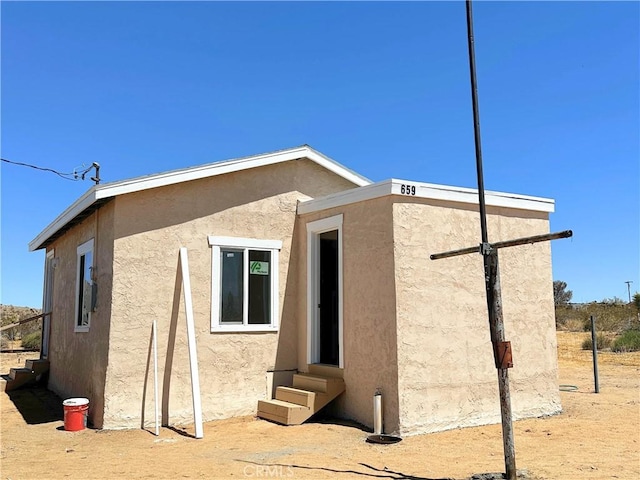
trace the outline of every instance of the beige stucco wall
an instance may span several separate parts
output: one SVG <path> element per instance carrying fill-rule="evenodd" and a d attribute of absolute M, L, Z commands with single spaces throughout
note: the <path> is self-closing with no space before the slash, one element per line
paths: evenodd
<path fill-rule="evenodd" d="M 204 421 L 256 413 L 257 401 L 266 397 L 272 370 L 288 370 L 297 368 L 297 328 L 295 302 L 300 288 L 296 273 L 299 263 L 295 225 L 297 201 L 348 189 L 354 185 L 307 160 L 299 160 L 120 196 L 115 199 L 115 239 L 109 367 L 107 371 L 104 422 L 106 428 L 140 427 L 152 319 L 158 321 L 158 349 L 161 402 L 171 424 L 192 421 L 192 404 L 185 316 L 182 293 L 177 279 L 179 247 L 187 247 L 188 251 L 203 415 Z M 280 258 L 280 331 L 276 333 L 210 333 L 211 285 L 211 250 L 207 241 L 207 235 L 214 235 L 279 240 L 283 242 Z M 152 420 L 153 377 L 150 373 L 146 383 L 146 420 Z M 172 320 L 175 326 L 175 338 L 169 337 Z M 172 360 L 167 357 L 173 348 Z"/>
<path fill-rule="evenodd" d="M 306 223 L 343 214 L 344 314 L 344 377 L 347 391 L 336 401 L 335 413 L 372 427 L 372 396 L 378 386 L 383 390 L 385 432 L 407 435 L 500 421 L 497 382 L 489 334 L 481 255 L 470 255 L 435 261 L 429 259 L 430 254 L 477 244 L 480 235 L 477 209 L 465 204 L 413 198 L 388 196 L 300 216 L 300 231 L 306 233 Z M 500 257 L 504 315 L 507 339 L 511 341 L 516 365 L 510 372 L 513 411 L 516 418 L 558 413 L 561 409 L 557 383 L 557 364 L 550 249 L 548 242 L 501 250 Z M 549 232 L 548 214 L 504 208 L 488 208 L 489 240 L 496 241 Z M 298 304 L 298 365 L 301 370 L 307 369 L 307 327 L 306 292 L 300 288 Z M 300 263 L 299 284 L 306 284 L 307 262 Z M 306 258 L 306 234 L 300 237 L 299 258 Z"/>
<path fill-rule="evenodd" d="M 84 397 L 90 399 L 89 422 L 98 428 L 103 424 L 104 386 L 108 357 L 108 345 L 111 298 L 111 284 L 113 249 L 113 223 L 114 205 L 112 201 L 96 211 L 81 223 L 75 226 L 48 247 L 48 251 L 53 249 L 56 261 L 53 284 L 53 302 L 49 356 L 50 363 L 49 388 L 63 398 Z M 94 238 L 94 264 L 97 287 L 96 310 L 92 313 L 89 332 L 74 332 L 75 318 L 77 259 L 77 247 Z"/>
<path fill-rule="evenodd" d="M 53 243 L 58 264 L 54 276 L 54 312 L 51 341 L 51 388 L 63 396 L 85 396 L 91 399 L 90 421 L 100 428 L 139 428 L 143 415 L 149 425 L 153 410 L 153 377 L 148 362 L 152 319 L 158 322 L 160 397 L 165 419 L 170 424 L 190 423 L 193 417 L 184 303 L 178 275 L 178 248 L 188 247 L 203 414 L 205 421 L 255 413 L 257 400 L 268 396 L 273 383 L 288 378 L 293 370 L 307 371 L 307 223 L 342 213 L 343 263 L 344 378 L 347 388 L 334 407 L 336 413 L 372 427 L 372 397 L 378 387 L 383 390 L 385 431 L 410 434 L 499 421 L 496 375 L 490 346 L 481 256 L 471 255 L 436 261 L 429 260 L 429 254 L 479 243 L 478 213 L 466 205 L 404 197 L 388 196 L 297 217 L 296 202 L 355 187 L 350 183 L 307 160 L 290 162 L 119 196 Z M 512 399 L 516 418 L 559 412 L 550 248 L 548 242 L 502 250 L 500 254 L 506 335 L 513 345 L 515 368 L 510 370 Z M 207 235 L 281 240 L 279 305 L 281 313 L 279 333 L 211 333 L 211 253 Z M 76 247 L 94 237 L 98 281 L 98 302 L 89 333 L 74 333 Z M 492 241 L 548 232 L 548 214 L 489 207 L 489 234 Z"/>
<path fill-rule="evenodd" d="M 397 310 L 398 360 L 400 402 L 400 430 L 402 434 L 424 433 L 458 427 L 500 422 L 496 373 L 489 334 L 481 255 L 469 255 L 434 261 L 429 260 L 430 254 L 478 244 L 480 235 L 478 212 L 465 205 L 419 199 L 401 199 L 393 205 Z M 512 344 L 515 367 L 510 370 L 512 403 L 515 418 L 558 413 L 561 407 L 558 390 L 556 343 L 553 307 L 550 245 L 546 242 L 500 250 L 502 293 L 506 337 Z M 549 232 L 548 215 L 520 210 L 488 208 L 488 228 L 490 242 Z"/>
<path fill-rule="evenodd" d="M 365 202 L 361 202 L 308 215 L 301 216 L 301 231 L 305 232 L 305 237 L 301 239 L 301 251 L 304 255 L 300 270 L 300 285 L 306 285 L 306 223 L 340 214 L 343 215 L 342 235 L 343 241 L 343 320 L 345 392 L 337 401 L 333 411 L 343 417 L 355 420 L 372 428 L 373 395 L 379 387 L 384 395 L 383 410 L 385 429 L 390 432 L 399 429 L 397 368 L 396 311 L 394 271 L 392 208 L 391 197 L 384 197 Z M 301 288 L 299 292 L 299 368 L 304 371 L 307 367 L 306 345 L 307 339 L 307 303 L 306 290 Z"/>

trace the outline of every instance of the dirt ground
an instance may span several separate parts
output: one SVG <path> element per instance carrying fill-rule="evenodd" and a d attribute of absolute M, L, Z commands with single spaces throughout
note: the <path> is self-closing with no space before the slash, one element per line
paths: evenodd
<path fill-rule="evenodd" d="M 2 480 L 70 478 L 79 479 L 142 478 L 234 478 L 411 479 L 415 480 L 464 479 L 476 473 L 504 471 L 501 430 L 499 425 L 463 429 L 406 438 L 398 444 L 384 446 L 365 443 L 367 432 L 354 425 L 328 421 L 285 427 L 250 417 L 205 423 L 203 440 L 190 437 L 193 427 L 162 429 L 159 438 L 148 431 L 103 431 L 87 429 L 79 432 L 64 432 L 60 399 L 41 388 L 28 388 L 0 394 L 1 429 L 0 470 Z M 517 469 L 525 469 L 530 479 L 640 479 L 640 352 L 628 354 L 601 353 L 599 357 L 600 393 L 594 394 L 591 352 L 580 351 L 580 343 L 587 334 L 559 332 L 560 384 L 576 385 L 578 390 L 561 392 L 563 413 L 556 416 L 515 422 Z M 13 366 L 22 366 L 26 355 L 2 354 L 0 370 L 5 373 Z"/>

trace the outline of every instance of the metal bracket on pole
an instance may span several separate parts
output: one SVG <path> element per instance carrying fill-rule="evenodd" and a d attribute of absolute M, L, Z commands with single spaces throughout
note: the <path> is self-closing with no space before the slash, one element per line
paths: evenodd
<path fill-rule="evenodd" d="M 496 343 L 495 350 L 496 369 L 504 369 L 513 368 L 512 352 L 511 347 L 511 341 L 500 341 Z"/>

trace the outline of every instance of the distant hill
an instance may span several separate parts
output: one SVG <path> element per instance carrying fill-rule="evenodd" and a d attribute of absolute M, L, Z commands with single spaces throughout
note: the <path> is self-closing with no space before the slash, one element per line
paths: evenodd
<path fill-rule="evenodd" d="M 0 305 L 0 311 L 1 325 L 3 326 L 41 313 L 41 309 L 30 307 L 25 307 L 9 305 Z"/>
<path fill-rule="evenodd" d="M 19 348 L 30 343 L 36 344 L 40 343 L 39 337 L 42 326 L 42 320 L 38 319 L 19 326 L 2 331 L 0 337 L 0 348 L 4 350 L 7 349 Z M 11 324 L 27 318 L 32 317 L 41 313 L 41 309 L 9 305 L 0 305 L 0 324 L 3 326 Z"/>

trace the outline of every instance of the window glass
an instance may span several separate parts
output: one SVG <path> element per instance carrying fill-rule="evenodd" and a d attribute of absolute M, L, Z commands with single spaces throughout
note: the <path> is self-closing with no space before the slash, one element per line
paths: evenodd
<path fill-rule="evenodd" d="M 89 325 L 89 315 L 92 309 L 92 277 L 91 273 L 93 261 L 92 260 L 92 252 L 89 252 L 82 256 L 83 260 L 83 265 L 81 273 L 82 298 L 80 303 L 81 307 L 81 317 L 79 325 L 84 326 Z"/>
<path fill-rule="evenodd" d="M 75 331 L 88 331 L 90 325 L 92 312 L 94 309 L 95 298 L 94 285 L 92 272 L 93 268 L 93 239 L 77 247 L 77 270 Z"/>
<path fill-rule="evenodd" d="M 249 292 L 248 307 L 249 311 L 248 320 L 249 324 L 271 324 L 271 252 L 265 251 L 249 250 Z"/>
<path fill-rule="evenodd" d="M 242 250 L 225 249 L 221 249 L 221 310 L 220 323 L 234 323 L 243 324 L 243 272 L 244 256 Z"/>
<path fill-rule="evenodd" d="M 212 261 L 211 320 L 211 332 L 265 332 L 278 330 L 279 304 L 279 252 L 282 247 L 282 241 L 261 239 L 217 236 L 209 236 L 208 240 L 212 250 Z"/>

